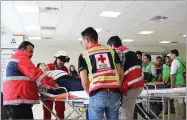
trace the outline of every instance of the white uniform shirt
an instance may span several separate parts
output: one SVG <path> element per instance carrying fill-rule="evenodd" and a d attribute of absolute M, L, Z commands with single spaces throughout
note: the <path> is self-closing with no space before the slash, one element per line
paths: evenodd
<path fill-rule="evenodd" d="M 153 66 L 152 64 L 149 72 L 155 77 L 157 77 L 156 69 L 154 63 Z"/>
<path fill-rule="evenodd" d="M 170 74 L 176 74 L 177 70 L 178 69 L 180 65 L 179 61 L 175 59 L 175 60 L 172 61 Z"/>

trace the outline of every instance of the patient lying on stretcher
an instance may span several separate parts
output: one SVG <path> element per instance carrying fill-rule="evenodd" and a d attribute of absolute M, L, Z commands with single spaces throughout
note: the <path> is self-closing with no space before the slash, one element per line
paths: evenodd
<path fill-rule="evenodd" d="M 162 80 L 152 81 L 152 77 L 151 76 L 147 75 L 148 76 L 150 77 L 146 78 L 145 77 L 146 75 L 144 75 L 144 78 L 146 81 L 145 80 L 145 85 L 162 85 L 169 86 L 170 81 L 169 77 L 161 81 Z"/>
<path fill-rule="evenodd" d="M 82 86 L 80 78 L 70 76 L 67 72 L 60 70 L 50 70 L 48 66 L 46 64 L 42 63 L 41 63 L 39 64 L 38 65 L 38 66 L 41 70 L 46 72 L 47 75 L 53 78 L 60 87 L 65 87 L 69 93 L 69 91 L 82 91 L 84 90 Z M 51 94 L 56 95 L 67 92 L 63 89 L 55 89 L 57 90 L 52 89 L 48 86 L 47 85 L 44 85 L 40 87 L 46 91 L 46 92 Z"/>
<path fill-rule="evenodd" d="M 154 81 L 149 80 L 145 82 L 145 85 L 161 85 L 168 86 L 169 88 L 170 84 L 170 79 L 168 77 L 167 79 L 160 81 L 162 80 Z"/>

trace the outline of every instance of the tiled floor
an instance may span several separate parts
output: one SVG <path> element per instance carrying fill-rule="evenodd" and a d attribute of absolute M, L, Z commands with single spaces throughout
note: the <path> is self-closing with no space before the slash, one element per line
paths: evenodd
<path fill-rule="evenodd" d="M 39 105 L 35 105 L 33 106 L 33 110 L 34 118 L 37 119 L 43 119 L 43 111 L 42 106 L 40 103 Z M 67 103 L 66 106 L 65 116 L 67 116 L 72 109 Z M 175 114 L 170 114 L 170 120 L 175 120 Z M 78 115 L 75 111 L 69 119 L 71 119 L 77 116 Z M 84 113 L 83 116 L 79 119 L 85 119 L 86 117 Z M 162 118 L 162 112 L 159 117 L 161 120 Z M 55 118 L 52 114 L 52 119 L 56 119 Z M 167 115 L 165 115 L 165 119 L 167 119 Z M 140 117 L 139 120 L 142 120 Z"/>
<path fill-rule="evenodd" d="M 38 105 L 34 105 L 33 108 L 34 119 L 43 119 L 43 112 L 42 105 L 40 104 Z M 72 109 L 67 103 L 66 106 L 65 116 L 67 116 Z M 69 119 L 76 117 L 78 114 L 75 112 L 74 112 Z M 85 119 L 86 118 L 85 114 L 82 115 L 84 116 L 79 119 Z M 55 118 L 52 114 L 52 119 L 56 119 Z"/>

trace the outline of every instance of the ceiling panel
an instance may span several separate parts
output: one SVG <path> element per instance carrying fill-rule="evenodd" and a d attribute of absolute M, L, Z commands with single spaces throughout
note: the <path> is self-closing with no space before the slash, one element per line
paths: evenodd
<path fill-rule="evenodd" d="M 58 13 L 52 13 L 54 14 L 46 13 L 40 13 L 40 17 L 39 21 L 40 19 L 40 24 L 41 26 L 45 26 L 56 27 L 58 19 Z"/>
<path fill-rule="evenodd" d="M 19 6 L 38 6 L 38 1 L 13 1 L 13 4 Z"/>
<path fill-rule="evenodd" d="M 142 23 L 142 20 L 133 19 L 137 16 L 137 15 L 141 13 L 145 10 L 145 11 L 152 6 L 158 2 L 156 1 L 148 1 L 150 2 L 146 1 L 146 2 L 141 1 L 137 1 L 135 2 L 126 8 L 125 8 L 120 17 L 116 19 L 112 21 L 111 21 L 106 25 L 105 25 L 107 29 L 110 29 L 113 34 L 116 34 L 123 35 L 123 32 L 128 32 L 130 28 L 136 27 L 138 25 Z M 145 14 L 144 12 L 143 14 Z"/>
<path fill-rule="evenodd" d="M 37 37 L 41 36 L 41 31 L 39 30 L 26 30 L 25 33 L 27 36 L 32 37 Z"/>
<path fill-rule="evenodd" d="M 87 1 L 85 6 L 82 12 L 80 17 L 85 16 L 88 18 L 91 18 L 89 17 L 93 18 L 98 17 L 102 11 L 106 8 L 109 2 L 107 1 Z"/>
<path fill-rule="evenodd" d="M 11 1 L 2 1 L 1 4 L 1 20 L 6 27 L 15 33 L 24 33 L 29 36 L 53 37 L 53 41 L 48 40 L 46 44 L 61 45 L 74 45 L 80 45 L 78 40 L 81 36 L 81 33 L 86 27 L 91 26 L 95 28 L 102 28 L 102 30 L 99 34 L 99 39 L 101 43 L 105 44 L 109 37 L 113 35 L 118 35 L 122 39 L 126 38 L 129 39 L 135 39 L 135 41 L 131 43 L 123 43 L 130 46 L 139 45 L 141 44 L 145 46 L 173 46 L 182 44 L 186 43 L 186 39 L 180 35 L 186 32 L 185 23 L 186 25 L 186 2 L 184 1 L 132 1 L 15 1 L 15 5 L 31 6 L 50 7 L 54 7 L 59 8 L 59 13 L 26 13 L 22 13 L 18 14 L 15 9 Z M 23 24 L 35 26 L 36 25 L 57 27 L 56 31 L 44 31 L 36 30 L 24 31 Z M 103 10 L 112 11 L 123 12 L 116 18 L 107 18 L 98 16 Z M 148 20 L 157 15 L 168 16 L 170 19 L 162 23 L 157 23 Z M 159 44 L 157 43 L 162 40 L 178 41 L 180 44 Z M 148 35 L 142 35 L 136 34 L 143 30 L 154 30 L 155 33 Z"/>
<path fill-rule="evenodd" d="M 55 30 L 41 30 L 41 36 L 44 37 L 53 37 L 55 33 Z"/>
<path fill-rule="evenodd" d="M 102 10 L 106 11 L 110 11 L 119 12 L 123 12 L 125 9 L 126 8 L 134 3 L 136 1 L 110 1 L 107 5 L 105 9 Z"/>
<path fill-rule="evenodd" d="M 39 13 L 19 13 L 20 15 L 21 20 L 24 26 L 40 26 L 39 21 Z"/>
<path fill-rule="evenodd" d="M 99 27 L 101 26 L 96 26 L 100 20 L 100 22 L 103 22 L 99 17 L 100 14 L 107 5 L 108 3 L 108 1 L 88 1 L 84 7 L 81 13 L 70 32 L 68 35 L 70 38 L 73 34 L 75 36 L 74 39 L 75 40 L 77 40 L 79 38 L 81 31 L 83 31 L 86 27 L 91 26 L 96 28 L 97 27 L 101 28 Z"/>
<path fill-rule="evenodd" d="M 22 24 L 20 20 L 20 18 L 13 5 L 12 1 L 1 1 L 1 21 L 12 33 L 19 34 L 24 34 L 24 29 Z"/>
<path fill-rule="evenodd" d="M 59 13 L 61 12 L 59 12 L 62 6 L 62 1 L 39 1 L 39 7 L 43 7 L 44 9 L 44 7 L 59 8 L 59 11 L 57 12 L 50 12 L 50 11 L 45 13 L 41 12 L 43 13 L 40 13 L 40 25 L 43 26 L 47 26 L 56 27 L 58 19 Z"/>
<path fill-rule="evenodd" d="M 48 7 L 61 8 L 62 2 L 63 1 L 38 1 L 39 7 Z"/>
<path fill-rule="evenodd" d="M 172 9 L 175 5 L 177 5 L 181 3 L 181 1 L 177 2 L 176 1 L 172 2 L 154 2 L 156 3 L 152 5 L 146 9 L 142 10 L 144 11 L 138 13 L 134 18 L 133 16 L 133 19 L 128 20 L 124 20 L 124 22 L 120 22 L 118 21 L 119 23 L 124 25 L 125 26 L 120 26 L 120 24 L 118 28 L 113 26 L 111 27 L 114 27 L 114 32 L 116 32 L 118 34 L 123 34 L 123 32 L 125 33 L 129 31 L 134 31 L 134 33 L 136 33 L 140 31 L 147 29 L 151 29 L 155 30 L 159 27 L 161 26 L 161 25 L 154 23 L 150 23 L 149 19 L 150 20 L 153 17 L 160 14 L 165 11 L 168 10 Z M 135 6 L 134 9 L 136 10 Z M 130 11 L 129 13 L 131 13 Z M 136 35 L 138 34 L 134 34 Z M 146 25 L 147 24 L 149 25 Z M 140 26 L 142 27 L 139 27 Z"/>
<path fill-rule="evenodd" d="M 56 34 L 55 36 L 64 36 L 62 37 L 68 36 L 69 33 L 73 27 L 76 21 L 79 17 L 81 13 L 83 8 L 84 8 L 86 2 L 84 1 L 63 1 L 62 8 L 61 7 L 59 17 L 57 25 Z"/>
<path fill-rule="evenodd" d="M 135 3 L 123 12 L 124 16 L 123 14 L 122 19 L 131 19 L 136 16 L 136 15 L 149 8 L 157 3 L 157 1 L 145 1 L 147 2 L 143 1 L 136 1 Z"/>

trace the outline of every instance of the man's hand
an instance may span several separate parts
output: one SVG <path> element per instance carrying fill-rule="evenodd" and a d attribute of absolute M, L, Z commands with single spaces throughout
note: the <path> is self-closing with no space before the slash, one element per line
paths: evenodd
<path fill-rule="evenodd" d="M 50 67 L 49 69 L 48 65 L 44 64 L 41 64 L 39 68 L 44 72 L 46 71 L 50 71 Z"/>
<path fill-rule="evenodd" d="M 57 84 L 54 85 L 56 86 L 50 86 L 46 84 L 42 84 L 42 85 L 38 87 L 40 88 L 53 89 L 55 89 L 53 90 L 59 89 L 60 86 Z"/>
<path fill-rule="evenodd" d="M 61 87 L 57 84 L 56 83 L 54 87 L 51 88 L 55 90 L 60 88 Z"/>
<path fill-rule="evenodd" d="M 171 85 L 171 88 L 174 88 L 174 85 Z"/>
<path fill-rule="evenodd" d="M 89 83 L 90 85 L 88 78 L 88 73 L 86 69 L 85 69 L 80 72 L 81 82 L 84 89 L 88 94 L 89 92 Z"/>
<path fill-rule="evenodd" d="M 170 76 L 171 82 L 171 88 L 174 88 L 174 84 L 175 74 L 171 74 L 171 78 Z"/>

